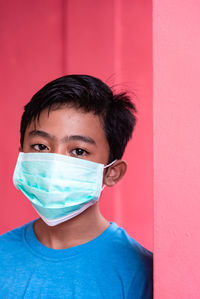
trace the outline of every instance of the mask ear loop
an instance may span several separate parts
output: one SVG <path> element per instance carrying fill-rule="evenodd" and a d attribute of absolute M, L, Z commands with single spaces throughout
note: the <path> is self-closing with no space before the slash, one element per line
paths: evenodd
<path fill-rule="evenodd" d="M 104 169 L 109 167 L 114 164 L 117 160 L 116 158 L 115 160 L 105 166 L 104 165 Z M 101 191 L 103 191 L 106 186 L 105 183 L 102 187 Z"/>
<path fill-rule="evenodd" d="M 107 168 L 114 164 L 117 160 L 116 158 L 115 160 L 103 167 L 106 168 Z"/>

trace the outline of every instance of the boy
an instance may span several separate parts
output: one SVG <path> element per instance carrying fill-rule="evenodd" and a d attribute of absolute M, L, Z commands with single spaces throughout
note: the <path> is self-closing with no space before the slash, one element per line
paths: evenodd
<path fill-rule="evenodd" d="M 110 88 L 97 78 L 85 75 L 71 75 L 62 77 L 49 83 L 33 96 L 31 100 L 25 107 L 21 122 L 21 143 L 19 155 L 13 178 L 15 186 L 24 193 L 38 213 L 40 218 L 10 232 L 0 237 L 0 292 L 1 298 L 113 298 L 152 298 L 152 255 L 134 240 L 121 228 L 114 223 L 110 223 L 100 214 L 98 200 L 104 186 L 113 187 L 126 172 L 126 162 L 121 159 L 127 143 L 131 137 L 135 122 L 135 108 L 126 94 L 118 94 L 114 95 Z"/>

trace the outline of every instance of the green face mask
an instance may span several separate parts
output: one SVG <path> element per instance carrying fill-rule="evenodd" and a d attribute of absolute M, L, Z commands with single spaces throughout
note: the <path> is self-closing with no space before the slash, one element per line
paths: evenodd
<path fill-rule="evenodd" d="M 20 152 L 17 162 L 13 177 L 13 181 L 16 188 L 22 191 L 31 202 L 33 206 L 44 221 L 50 226 L 54 226 L 72 218 L 79 214 L 92 205 L 99 199 L 102 189 L 103 172 L 104 168 L 109 166 L 115 162 L 115 161 L 106 166 L 102 164 L 58 154 L 50 153 L 24 153 Z"/>

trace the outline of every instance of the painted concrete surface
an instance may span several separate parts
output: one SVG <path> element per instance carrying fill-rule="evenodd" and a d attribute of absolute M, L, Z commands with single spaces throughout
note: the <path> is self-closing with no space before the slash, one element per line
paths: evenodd
<path fill-rule="evenodd" d="M 155 299 L 169 299 L 173 298 L 186 299 L 195 299 L 200 298 L 200 232 L 200 219 L 199 215 L 200 207 L 200 160 L 199 156 L 200 150 L 200 90 L 199 86 L 200 70 L 200 15 L 200 1 L 184 1 L 180 0 L 170 1 L 165 1 L 154 0 L 153 5 L 154 34 L 153 39 L 154 97 L 153 111 L 154 117 L 154 202 L 155 208 L 154 212 L 155 222 L 154 232 L 155 236 L 154 243 Z"/>

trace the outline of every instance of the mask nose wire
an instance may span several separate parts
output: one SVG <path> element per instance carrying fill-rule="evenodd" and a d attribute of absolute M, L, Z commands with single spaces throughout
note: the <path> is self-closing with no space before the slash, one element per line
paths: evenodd
<path fill-rule="evenodd" d="M 115 160 L 105 166 L 104 165 L 104 169 L 109 167 L 114 164 L 117 160 L 116 158 Z M 104 184 L 101 189 L 102 192 L 106 186 L 105 184 Z"/>

